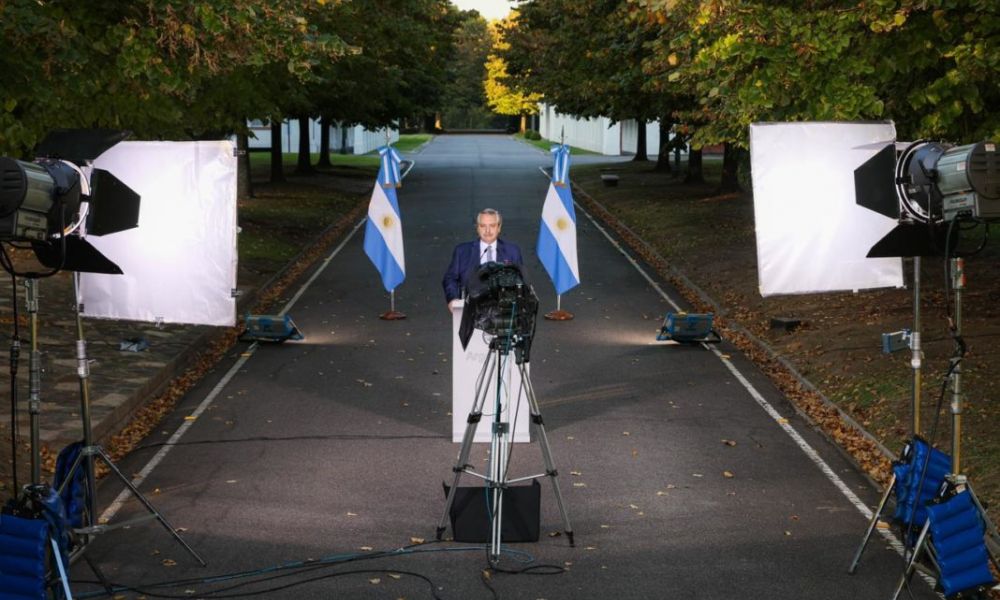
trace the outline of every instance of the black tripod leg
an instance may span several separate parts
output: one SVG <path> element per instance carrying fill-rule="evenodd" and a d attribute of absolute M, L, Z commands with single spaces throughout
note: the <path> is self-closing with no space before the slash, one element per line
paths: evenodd
<path fill-rule="evenodd" d="M 440 541 L 446 528 L 450 512 L 459 483 L 462 474 L 468 466 L 468 460 L 477 427 L 481 419 L 483 406 L 489 387 L 484 383 L 491 380 L 496 364 L 493 359 L 493 353 L 489 353 L 480 375 L 479 383 L 476 390 L 472 408 L 469 414 L 460 452 L 453 470 L 454 474 L 453 484 L 448 491 L 445 507 L 436 531 L 436 539 Z"/>
<path fill-rule="evenodd" d="M 1000 572 L 1000 535 L 996 526 L 990 519 L 985 508 L 981 503 L 975 493 L 970 483 L 966 482 L 966 486 L 970 494 L 970 497 L 980 513 L 985 529 L 988 554 L 995 568 Z"/>
<path fill-rule="evenodd" d="M 104 575 L 103 573 L 97 566 L 88 556 L 84 554 L 83 558 L 90 569 L 94 574 L 96 576 L 102 587 L 108 596 L 113 596 L 114 592 L 113 586 L 111 584 Z"/>
<path fill-rule="evenodd" d="M 134 485 L 118 468 L 111 460 L 109 456 L 102 449 L 98 449 L 98 455 L 108 466 L 111 470 L 129 489 L 135 496 L 145 507 L 161 524 L 175 540 L 183 546 L 185 550 L 203 566 L 207 566 L 207 563 L 192 549 L 166 520 L 163 516 Z"/>
<path fill-rule="evenodd" d="M 923 550 L 928 538 L 930 527 L 929 519 L 924 525 L 919 535 L 913 550 L 908 560 L 892 597 L 892 600 L 896 600 L 905 588 L 910 577 L 911 577 L 920 554 Z"/>
<path fill-rule="evenodd" d="M 880 517 L 893 491 L 896 480 L 894 473 L 887 487 L 876 510 L 873 514 L 860 545 L 857 550 L 848 571 L 849 574 L 855 574 L 864 552 L 877 526 Z"/>
<path fill-rule="evenodd" d="M 521 372 L 521 378 L 522 386 L 528 398 L 531 415 L 531 421 L 538 433 L 539 443 L 543 458 L 547 475 L 551 480 L 558 507 L 564 524 L 564 529 L 571 547 L 575 547 L 574 535 L 558 482 L 558 472 L 555 467 L 542 417 L 526 365 L 522 363 L 519 367 Z"/>

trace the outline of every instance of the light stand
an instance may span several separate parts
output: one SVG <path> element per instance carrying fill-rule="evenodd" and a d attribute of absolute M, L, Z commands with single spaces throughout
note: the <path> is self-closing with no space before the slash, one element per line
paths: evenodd
<path fill-rule="evenodd" d="M 922 377 L 921 373 L 923 353 L 921 343 L 921 256 L 913 256 L 913 327 L 910 338 L 911 358 L 911 367 L 913 371 L 911 398 L 911 439 L 921 434 L 921 395 Z M 867 545 L 871 538 L 890 498 L 894 492 L 897 481 L 895 469 L 877 506 L 868 524 L 865 533 L 848 569 L 849 574 L 855 574 Z"/>
<path fill-rule="evenodd" d="M 982 528 L 973 530 L 973 536 L 984 535 L 995 540 L 1000 538 L 1000 534 L 989 518 L 985 509 L 975 494 L 967 477 L 961 473 L 961 436 L 962 406 L 961 383 L 961 357 L 953 357 L 951 366 L 952 400 L 950 409 L 952 416 L 952 473 L 946 477 L 947 486 L 941 493 L 941 504 L 960 504 L 964 502 L 974 524 Z M 906 567 L 900 578 L 892 598 L 896 600 L 906 585 L 907 580 L 917 566 L 917 562 L 925 551 L 939 573 L 945 564 L 932 542 L 932 521 L 930 517 L 922 528 L 912 551 L 907 558 Z M 955 315 L 952 323 L 953 335 L 957 338 L 961 335 L 962 299 L 965 286 L 964 259 L 954 257 L 950 261 L 955 307 Z M 1000 558 L 984 543 L 986 554 L 996 569 L 1000 572 Z M 986 581 L 993 583 L 988 570 L 980 575 L 982 582 L 973 585 L 985 585 Z M 962 521 L 952 515 L 948 515 L 952 521 Z"/>
<path fill-rule="evenodd" d="M 558 482 L 558 473 L 554 465 L 543 421 L 527 367 L 528 360 L 517 361 L 521 377 L 521 388 L 518 393 L 525 393 L 528 402 L 531 422 L 538 438 L 546 472 L 514 479 L 507 479 L 510 444 L 510 423 L 503 420 L 502 392 L 505 366 L 509 366 L 510 352 L 518 342 L 511 343 L 510 336 L 494 336 L 490 343 L 490 348 L 477 381 L 474 402 L 467 420 L 467 425 L 458 459 L 453 469 L 455 476 L 448 493 L 443 513 L 436 532 L 437 540 L 442 539 L 462 474 L 467 473 L 484 480 L 490 494 L 490 512 L 492 516 L 489 552 L 489 560 L 492 566 L 500 560 L 502 538 L 503 500 L 504 491 L 512 484 L 550 476 L 565 532 L 572 547 L 574 545 L 573 533 Z M 468 461 L 476 429 L 482 417 L 482 412 L 494 373 L 496 374 L 496 399 L 494 404 L 488 476 L 477 473 Z"/>
<path fill-rule="evenodd" d="M 74 290 L 76 295 L 77 359 L 80 388 L 81 414 L 83 429 L 83 446 L 66 475 L 58 491 L 61 495 L 65 486 L 70 485 L 79 469 L 84 469 L 86 485 L 86 511 L 82 526 L 73 531 L 83 537 L 83 544 L 79 550 L 85 549 L 91 535 L 129 526 L 155 518 L 182 547 L 203 566 L 208 565 L 183 539 L 164 517 L 120 470 L 101 446 L 93 441 L 90 410 L 89 381 L 90 372 L 81 314 L 83 309 L 79 289 L 79 272 L 73 272 Z M 95 523 L 96 515 L 96 484 L 95 459 L 100 459 L 146 508 L 148 515 L 113 525 Z"/>

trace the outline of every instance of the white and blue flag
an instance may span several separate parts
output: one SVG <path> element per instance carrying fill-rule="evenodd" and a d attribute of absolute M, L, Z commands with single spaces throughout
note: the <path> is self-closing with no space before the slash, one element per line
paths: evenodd
<path fill-rule="evenodd" d="M 379 272 L 386 291 L 392 292 L 405 278 L 405 265 L 400 213 L 395 189 L 401 186 L 399 167 L 400 158 L 395 149 L 388 145 L 378 149 L 382 161 L 369 205 L 364 244 L 365 252 Z"/>
<path fill-rule="evenodd" d="M 580 280 L 577 257 L 576 238 L 576 219 L 572 194 L 569 182 L 569 149 L 565 144 L 552 147 L 554 162 L 551 181 L 543 207 L 540 231 L 536 250 L 538 257 L 554 283 L 557 295 L 561 295 L 579 284 Z"/>

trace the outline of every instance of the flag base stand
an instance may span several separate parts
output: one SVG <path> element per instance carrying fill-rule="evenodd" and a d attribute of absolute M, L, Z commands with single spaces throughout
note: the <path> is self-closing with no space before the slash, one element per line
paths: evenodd
<path fill-rule="evenodd" d="M 545 314 L 544 318 L 548 320 L 565 321 L 574 319 L 574 314 L 568 311 L 563 310 L 559 309 Z"/>
<path fill-rule="evenodd" d="M 561 309 L 561 294 L 557 294 L 557 309 L 545 314 L 544 318 L 548 320 L 563 321 L 571 320 L 574 318 L 574 314 L 568 311 Z"/>
<path fill-rule="evenodd" d="M 406 315 L 403 313 L 395 310 L 395 294 L 393 289 L 390 293 L 390 307 L 389 311 L 382 313 L 379 317 L 379 319 L 392 321 L 405 319 Z"/>

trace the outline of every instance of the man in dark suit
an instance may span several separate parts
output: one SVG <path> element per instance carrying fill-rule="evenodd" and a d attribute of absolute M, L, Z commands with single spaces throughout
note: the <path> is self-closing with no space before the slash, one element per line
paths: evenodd
<path fill-rule="evenodd" d="M 478 239 L 459 244 L 455 247 L 451 261 L 442 281 L 446 299 L 449 304 L 455 299 L 462 299 L 467 287 L 467 280 L 481 265 L 491 262 L 521 266 L 524 262 L 518 245 L 499 239 L 502 223 L 502 217 L 496 209 L 486 208 L 479 212 L 476 220 Z"/>

